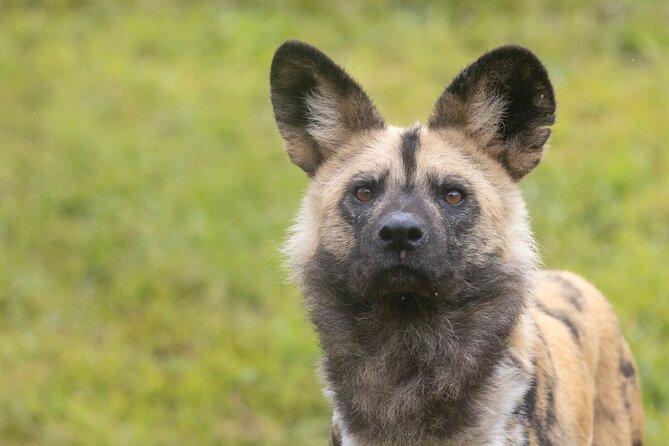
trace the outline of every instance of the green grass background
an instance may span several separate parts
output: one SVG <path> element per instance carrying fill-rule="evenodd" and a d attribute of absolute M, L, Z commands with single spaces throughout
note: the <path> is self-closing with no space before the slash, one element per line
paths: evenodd
<path fill-rule="evenodd" d="M 611 298 L 639 364 L 647 417 L 647 445 L 669 445 L 669 3 L 663 0 L 452 1 L 422 2 L 411 6 L 392 0 L 365 3 L 306 0 L 213 2 L 143 1 L 0 1 L 0 445 L 298 445 L 325 444 L 330 414 L 314 369 L 319 347 L 294 287 L 286 283 L 277 249 L 297 207 L 307 179 L 284 155 L 269 103 L 268 69 L 274 49 L 287 38 L 301 38 L 325 50 L 363 84 L 389 122 L 405 126 L 426 118 L 443 87 L 464 66 L 486 50 L 511 41 L 528 46 L 547 64 L 559 102 L 558 120 L 545 162 L 522 183 L 544 260 L 549 267 L 568 268 L 589 278 Z"/>

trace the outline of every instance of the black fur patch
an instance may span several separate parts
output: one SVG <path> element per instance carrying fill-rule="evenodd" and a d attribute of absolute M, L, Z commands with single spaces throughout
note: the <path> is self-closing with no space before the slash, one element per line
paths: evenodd
<path fill-rule="evenodd" d="M 537 308 L 545 314 L 563 323 L 569 330 L 577 344 L 580 344 L 580 334 L 578 329 L 573 321 L 569 318 L 568 314 L 563 311 L 546 307 L 542 302 L 536 302 Z"/>
<path fill-rule="evenodd" d="M 523 403 L 525 410 L 531 421 L 531 425 L 535 433 L 538 445 L 543 446 L 550 444 L 547 437 L 547 432 L 543 418 L 540 414 L 537 413 L 537 400 L 538 396 L 537 391 L 537 384 L 536 379 L 534 379 L 524 398 Z"/>
<path fill-rule="evenodd" d="M 554 371 L 536 367 L 536 360 L 534 360 L 535 370 L 535 374 L 541 374 L 542 382 L 543 386 L 539 388 L 536 376 L 533 380 L 523 400 L 521 413 L 527 414 L 530 420 L 530 424 L 536 437 L 536 443 L 541 446 L 548 446 L 552 444 L 549 438 L 552 429 L 556 422 L 555 403 L 555 399 L 554 390 L 555 384 L 553 380 Z M 546 358 L 547 365 L 552 368 L 553 364 L 549 348 L 540 327 L 537 327 L 537 333 L 542 345 Z M 541 413 L 539 409 L 539 403 L 544 407 L 545 412 Z"/>
<path fill-rule="evenodd" d="M 626 378 L 633 378 L 635 375 L 635 371 L 633 366 L 632 363 L 623 358 L 621 358 L 619 365 L 619 369 L 621 374 Z"/>
<path fill-rule="evenodd" d="M 582 311 L 583 307 L 583 296 L 581 290 L 568 280 L 562 276 L 558 274 L 550 274 L 549 278 L 560 286 L 562 292 L 560 295 L 564 298 L 578 311 Z"/>
<path fill-rule="evenodd" d="M 533 378 L 530 385 L 523 398 L 522 402 L 514 411 L 514 413 L 522 415 L 524 417 L 531 416 L 535 413 L 535 409 L 537 394 L 537 385 L 536 378 Z"/>

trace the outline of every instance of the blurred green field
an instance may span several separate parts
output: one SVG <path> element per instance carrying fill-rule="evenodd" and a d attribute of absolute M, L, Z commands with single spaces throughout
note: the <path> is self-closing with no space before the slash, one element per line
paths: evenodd
<path fill-rule="evenodd" d="M 116 1 L 0 1 L 0 445 L 324 445 L 330 416 L 314 368 L 319 348 L 294 287 L 286 283 L 277 249 L 296 209 L 307 179 L 284 155 L 269 103 L 268 69 L 273 52 L 284 39 L 297 37 L 317 45 L 343 65 L 364 85 L 389 122 L 404 125 L 426 119 L 441 89 L 461 68 L 485 50 L 511 41 L 531 47 L 545 62 L 555 85 L 559 106 L 551 147 L 541 166 L 524 181 L 523 186 L 546 265 L 578 271 L 601 288 L 614 303 L 640 367 L 647 415 L 647 445 L 669 445 L 669 3 L 662 0 L 425 2 L 409 7 L 393 0 L 366 3 L 307 0 L 214 2 Z"/>

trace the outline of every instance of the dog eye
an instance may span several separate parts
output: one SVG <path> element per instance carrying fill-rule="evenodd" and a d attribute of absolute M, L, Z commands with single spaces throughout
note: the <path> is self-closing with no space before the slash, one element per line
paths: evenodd
<path fill-rule="evenodd" d="M 463 196 L 461 192 L 457 190 L 453 189 L 452 190 L 448 190 L 444 195 L 444 200 L 450 205 L 457 205 L 461 203 L 463 198 Z"/>
<path fill-rule="evenodd" d="M 372 199 L 374 195 L 370 188 L 363 186 L 356 188 L 355 193 L 354 195 L 356 199 L 362 202 L 366 202 Z"/>

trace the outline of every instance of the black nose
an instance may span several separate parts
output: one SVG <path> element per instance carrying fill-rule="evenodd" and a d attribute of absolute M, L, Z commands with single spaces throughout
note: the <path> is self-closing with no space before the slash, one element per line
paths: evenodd
<path fill-rule="evenodd" d="M 381 222 L 381 228 L 378 233 L 381 244 L 388 249 L 399 250 L 407 250 L 414 249 L 420 246 L 424 239 L 424 225 L 421 219 L 414 214 L 403 212 L 397 212 L 384 217 Z"/>

